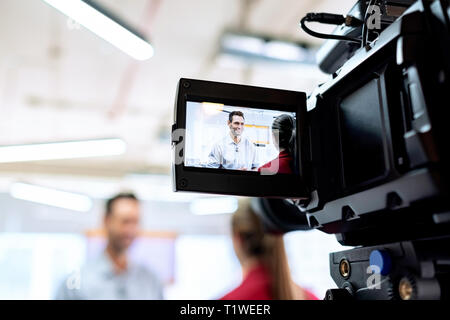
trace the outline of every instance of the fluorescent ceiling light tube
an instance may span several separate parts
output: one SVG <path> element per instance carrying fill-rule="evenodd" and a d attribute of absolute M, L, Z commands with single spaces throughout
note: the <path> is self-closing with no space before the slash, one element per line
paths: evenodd
<path fill-rule="evenodd" d="M 223 35 L 221 41 L 221 53 L 223 54 L 239 56 L 249 59 L 256 59 L 272 61 L 302 63 L 314 63 L 314 56 L 311 49 L 306 48 L 299 43 L 254 35 L 250 35 L 228 32 Z"/>
<path fill-rule="evenodd" d="M 94 157 L 119 155 L 124 153 L 126 150 L 126 144 L 123 140 L 116 138 L 112 138 L 110 139 L 105 139 L 78 141 L 57 142 L 49 143 L 22 145 L 0 146 L 0 163 L 8 163 L 32 161 L 49 160 L 68 159 Z"/>
<path fill-rule="evenodd" d="M 305 49 L 301 48 L 299 45 L 292 43 L 280 41 L 268 41 L 265 46 L 265 55 L 270 58 L 288 61 L 294 61 L 292 62 L 298 61 L 300 62 L 308 58 L 305 53 Z"/>
<path fill-rule="evenodd" d="M 42 0 L 102 38 L 137 60 L 146 60 L 152 57 L 154 53 L 152 45 L 126 27 L 114 20 L 117 20 L 100 11 L 98 5 L 90 4 L 91 1 L 73 0 Z"/>
<path fill-rule="evenodd" d="M 10 193 L 13 198 L 29 201 L 36 203 L 57 207 L 82 212 L 87 212 L 91 210 L 92 206 L 92 201 L 88 196 L 44 187 L 23 183 L 14 183 L 10 189 Z"/>
<path fill-rule="evenodd" d="M 227 50 L 245 53 L 255 55 L 259 55 L 263 54 L 264 46 L 265 42 L 263 39 L 256 37 L 244 35 L 234 34 L 225 34 L 222 39 L 222 46 Z"/>
<path fill-rule="evenodd" d="M 203 102 L 202 103 L 202 109 L 205 114 L 210 116 L 213 115 L 217 114 L 223 111 L 224 104 L 215 103 Z"/>
<path fill-rule="evenodd" d="M 190 209 L 191 213 L 198 215 L 206 215 L 221 214 L 234 213 L 238 208 L 238 200 L 233 197 L 214 197 L 212 198 L 201 198 L 192 200 L 190 204 Z"/>

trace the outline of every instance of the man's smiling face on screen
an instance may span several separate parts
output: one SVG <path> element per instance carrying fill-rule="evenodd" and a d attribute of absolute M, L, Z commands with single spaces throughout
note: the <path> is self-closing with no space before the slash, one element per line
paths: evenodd
<path fill-rule="evenodd" d="M 228 126 L 229 124 L 230 130 L 232 135 L 238 137 L 243 133 L 244 127 L 244 118 L 240 116 L 236 115 L 235 114 L 232 118 L 232 122 L 228 121 Z"/>

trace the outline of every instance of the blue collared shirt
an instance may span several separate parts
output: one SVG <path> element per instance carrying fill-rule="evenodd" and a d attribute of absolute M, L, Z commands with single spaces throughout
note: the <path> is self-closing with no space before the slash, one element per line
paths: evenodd
<path fill-rule="evenodd" d="M 56 295 L 56 299 L 61 300 L 155 300 L 163 298 L 162 287 L 157 277 L 145 267 L 130 262 L 126 270 L 119 274 L 115 273 L 112 262 L 105 252 L 103 254 L 87 264 L 77 272 L 72 273 L 60 286 Z"/>
<path fill-rule="evenodd" d="M 214 168 L 219 168 L 240 170 L 241 169 L 250 170 L 258 167 L 256 147 L 254 145 L 250 140 L 243 136 L 241 138 L 240 143 L 235 143 L 228 133 L 226 136 L 214 144 L 208 158 L 207 167 Z"/>

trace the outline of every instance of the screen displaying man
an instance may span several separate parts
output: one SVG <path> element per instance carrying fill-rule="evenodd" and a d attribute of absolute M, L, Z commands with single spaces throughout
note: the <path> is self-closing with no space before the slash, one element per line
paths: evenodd
<path fill-rule="evenodd" d="M 259 167 L 256 160 L 257 156 L 256 148 L 252 142 L 247 138 L 243 136 L 245 121 L 244 113 L 240 111 L 233 111 L 229 113 L 227 124 L 229 128 L 229 133 L 214 144 L 209 154 L 208 158 L 207 167 L 238 170 L 253 170 Z"/>

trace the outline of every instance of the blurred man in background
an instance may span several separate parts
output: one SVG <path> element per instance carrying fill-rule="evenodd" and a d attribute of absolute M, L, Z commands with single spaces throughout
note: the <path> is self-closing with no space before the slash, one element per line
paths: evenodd
<path fill-rule="evenodd" d="M 87 263 L 78 274 L 73 274 L 62 284 L 57 293 L 56 299 L 108 299 L 112 300 L 133 299 L 162 299 L 162 287 L 156 276 L 144 267 L 133 263 L 127 256 L 128 249 L 138 235 L 140 214 L 138 200 L 132 193 L 121 193 L 108 200 L 106 204 L 106 211 L 104 219 L 104 223 L 107 239 L 107 245 L 105 251 L 96 259 Z"/>

